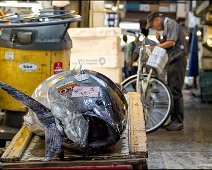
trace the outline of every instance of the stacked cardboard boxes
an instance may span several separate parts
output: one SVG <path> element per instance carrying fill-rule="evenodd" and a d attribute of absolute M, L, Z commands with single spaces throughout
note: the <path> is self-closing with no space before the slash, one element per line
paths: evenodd
<path fill-rule="evenodd" d="M 97 1 L 90 1 L 90 9 L 89 14 L 90 12 L 89 21 L 90 24 L 88 25 L 91 27 L 104 27 L 105 25 L 106 13 L 104 9 L 105 9 L 105 1 L 99 0 Z"/>
<path fill-rule="evenodd" d="M 100 72 L 108 77 L 116 83 L 120 83 L 122 80 L 122 68 L 124 64 L 124 57 L 121 51 L 120 43 L 121 29 L 119 28 L 108 28 L 106 27 L 102 28 L 69 28 L 68 32 L 72 40 L 73 46 L 71 52 L 71 59 L 70 68 L 73 69 L 79 67 L 79 60 L 81 63 L 83 69 L 88 69 Z"/>
<path fill-rule="evenodd" d="M 212 47 L 209 46 L 205 43 L 206 44 L 202 44 L 200 47 L 200 59 L 199 66 L 200 70 L 208 70 L 212 71 Z"/>
<path fill-rule="evenodd" d="M 206 25 L 204 25 L 203 35 L 205 36 L 203 38 L 204 44 L 203 44 L 199 46 L 200 48 L 200 59 L 199 66 L 201 70 L 208 70 L 212 71 L 212 26 Z"/>

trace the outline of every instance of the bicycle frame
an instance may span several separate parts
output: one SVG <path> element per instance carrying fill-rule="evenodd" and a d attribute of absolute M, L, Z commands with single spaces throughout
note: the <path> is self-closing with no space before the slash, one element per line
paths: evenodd
<path fill-rule="evenodd" d="M 150 78 L 151 78 L 152 72 L 154 70 L 150 69 L 150 70 L 147 77 L 146 81 L 144 81 L 143 76 L 140 82 L 141 75 L 142 77 L 143 75 L 142 69 L 143 67 L 143 62 L 140 60 L 142 60 L 142 56 L 145 57 L 144 55 L 146 55 L 145 37 L 144 35 L 140 33 L 140 35 L 142 35 L 144 39 L 143 38 L 142 44 L 139 51 L 138 65 L 137 76 L 136 87 L 136 91 L 141 94 L 143 94 L 144 99 L 146 96 L 146 90 L 148 86 Z M 140 88 L 141 87 L 143 88 Z"/>

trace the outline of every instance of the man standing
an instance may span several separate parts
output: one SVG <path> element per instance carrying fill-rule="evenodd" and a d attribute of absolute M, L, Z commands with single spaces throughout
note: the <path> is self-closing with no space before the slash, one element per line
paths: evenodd
<path fill-rule="evenodd" d="M 132 60 L 132 56 L 134 51 L 136 47 L 136 45 L 139 40 L 139 35 L 135 35 L 135 40 L 133 42 L 129 43 L 128 47 L 127 48 L 126 59 L 126 63 L 128 63 Z M 137 66 L 133 66 L 128 64 L 129 76 L 131 76 L 137 73 Z"/>
<path fill-rule="evenodd" d="M 127 35 L 123 35 L 123 39 L 124 43 L 121 48 L 123 53 L 124 53 L 124 66 L 123 70 L 124 76 L 125 79 L 129 77 L 129 73 L 126 61 L 127 49 L 127 48 L 129 44 L 127 42 Z"/>
<path fill-rule="evenodd" d="M 174 131 L 183 129 L 184 108 L 182 90 L 184 82 L 185 75 L 187 62 L 186 55 L 186 45 L 185 36 L 178 23 L 174 20 L 167 17 L 162 17 L 164 16 L 157 12 L 153 12 L 148 15 L 146 28 L 152 28 L 156 30 L 157 31 L 163 31 L 162 40 L 158 32 L 156 32 L 156 37 L 160 43 L 157 45 L 160 47 L 166 49 L 167 53 L 169 57 L 167 72 L 167 81 L 168 85 L 171 90 L 173 97 L 174 101 L 174 105 L 173 110 L 171 114 L 171 117 L 172 123 L 168 126 L 165 128 L 168 130 Z"/>

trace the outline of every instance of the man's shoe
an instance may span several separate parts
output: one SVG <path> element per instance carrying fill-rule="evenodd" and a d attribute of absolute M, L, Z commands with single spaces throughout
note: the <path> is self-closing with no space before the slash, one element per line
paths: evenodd
<path fill-rule="evenodd" d="M 170 117 L 162 126 L 162 127 L 160 128 L 165 129 L 172 124 L 172 121 Z"/>
<path fill-rule="evenodd" d="M 171 131 L 175 131 L 182 130 L 184 128 L 182 123 L 181 123 L 174 121 L 173 123 L 166 127 L 166 130 Z"/>

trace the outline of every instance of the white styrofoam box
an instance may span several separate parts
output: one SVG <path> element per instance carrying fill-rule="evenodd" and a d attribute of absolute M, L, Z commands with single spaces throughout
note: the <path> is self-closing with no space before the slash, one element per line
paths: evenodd
<path fill-rule="evenodd" d="M 177 7 L 175 3 L 171 3 L 169 9 L 170 12 L 176 12 L 177 8 Z"/>
<path fill-rule="evenodd" d="M 177 18 L 185 18 L 186 17 L 188 12 L 186 8 L 186 5 L 183 3 L 177 3 Z"/>
<path fill-rule="evenodd" d="M 159 12 L 169 12 L 169 10 L 170 10 L 168 6 L 159 6 Z"/>
<path fill-rule="evenodd" d="M 121 36 L 122 33 L 121 28 L 117 27 L 100 27 L 96 28 L 70 28 L 68 29 L 68 33 L 71 38 L 74 37 L 94 37 L 98 36 L 99 37 L 103 37 L 107 36 L 108 37 Z"/>
<path fill-rule="evenodd" d="M 199 62 L 199 66 L 200 70 L 212 70 L 212 57 L 201 57 Z"/>
<path fill-rule="evenodd" d="M 168 56 L 165 49 L 161 48 L 157 46 L 155 47 L 154 48 L 150 56 L 149 57 L 147 62 L 146 65 L 151 67 L 155 69 L 159 75 L 160 74 L 162 73 L 164 68 L 165 68 L 166 64 L 168 61 Z"/>
<path fill-rule="evenodd" d="M 98 53 L 93 55 L 88 53 L 87 54 L 83 53 L 73 53 L 72 51 L 71 55 L 70 64 L 71 68 L 74 68 L 78 66 L 79 65 L 79 61 L 81 62 L 82 66 L 84 66 L 87 68 L 97 67 L 102 68 L 112 68 L 123 67 L 124 65 L 124 54 L 122 53 L 117 54 L 119 55 L 111 55 Z"/>
<path fill-rule="evenodd" d="M 96 71 L 106 76 L 112 80 L 113 82 L 117 83 L 121 83 L 122 81 L 122 68 L 90 68 L 82 67 L 83 69 L 87 69 L 91 70 Z"/>
<path fill-rule="evenodd" d="M 103 11 L 94 11 L 90 10 L 89 21 L 89 26 L 92 27 L 102 27 L 106 26 L 105 23 L 106 13 Z"/>
<path fill-rule="evenodd" d="M 105 7 L 105 1 L 99 0 L 97 1 L 93 0 L 95 1 L 90 1 L 90 6 L 92 10 L 103 10 Z"/>
<path fill-rule="evenodd" d="M 103 37 L 98 36 L 94 37 L 71 37 L 73 46 L 71 50 L 74 53 L 94 54 L 100 53 L 103 54 L 117 54 L 121 51 L 121 47 L 120 45 L 121 41 L 120 37 Z"/>
<path fill-rule="evenodd" d="M 150 11 L 150 5 L 148 4 L 140 4 L 139 7 L 140 11 L 148 11 L 146 12 Z"/>

